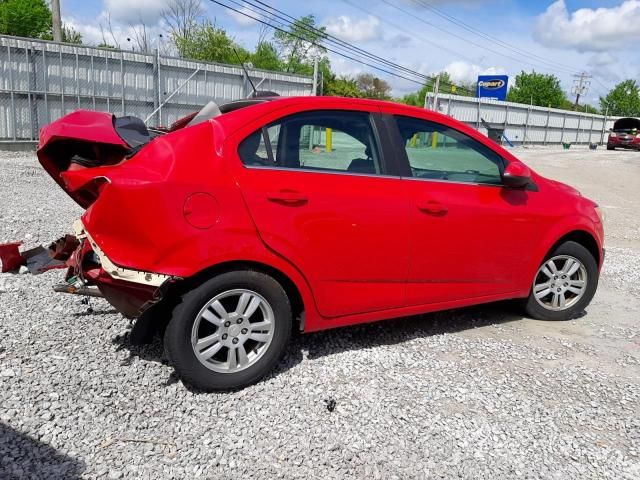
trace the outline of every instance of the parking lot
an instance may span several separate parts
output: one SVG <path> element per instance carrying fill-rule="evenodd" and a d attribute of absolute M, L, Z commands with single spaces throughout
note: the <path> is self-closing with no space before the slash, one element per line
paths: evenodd
<path fill-rule="evenodd" d="M 541 174 L 570 184 L 601 205 L 606 213 L 606 260 L 599 290 L 583 318 L 566 322 L 545 322 L 523 318 L 515 305 L 507 302 L 295 337 L 278 369 L 256 385 L 234 393 L 202 394 L 185 387 L 166 364 L 160 342 L 140 348 L 129 345 L 130 323 L 100 299 L 84 304 L 81 298 L 52 293 L 51 286 L 62 276 L 59 270 L 39 276 L 0 274 L 0 479 L 9 478 L 323 478 L 585 478 L 640 479 L 640 152 L 606 151 L 576 146 L 569 148 L 515 148 L 516 155 Z M 27 247 L 49 242 L 68 232 L 82 210 L 41 170 L 34 155 L 0 152 L 0 242 L 24 239 Z"/>

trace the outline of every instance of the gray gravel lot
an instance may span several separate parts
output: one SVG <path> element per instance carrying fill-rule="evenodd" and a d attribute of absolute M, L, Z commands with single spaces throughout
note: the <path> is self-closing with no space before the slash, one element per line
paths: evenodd
<path fill-rule="evenodd" d="M 451 478 L 640 479 L 640 152 L 569 150 L 545 149 L 516 150 L 518 155 L 540 173 L 574 185 L 603 206 L 607 214 L 607 258 L 600 288 L 585 317 L 569 322 L 544 322 L 524 319 L 510 303 L 485 306 L 296 337 L 279 368 L 262 383 L 232 394 L 198 394 L 175 379 L 159 344 L 132 348 L 127 339 L 131 324 L 100 299 L 84 305 L 79 298 L 50 292 L 62 273 L 53 271 L 41 276 L 0 274 L 0 479 L 147 478 Z M 24 239 L 29 247 L 48 242 L 67 232 L 81 211 L 39 167 L 32 154 L 0 153 L 0 242 Z M 325 403 L 334 398 L 336 409 L 330 413 Z"/>

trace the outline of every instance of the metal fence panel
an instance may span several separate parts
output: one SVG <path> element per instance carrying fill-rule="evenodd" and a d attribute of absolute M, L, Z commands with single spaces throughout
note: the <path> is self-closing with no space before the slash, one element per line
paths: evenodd
<path fill-rule="evenodd" d="M 92 109 L 111 112 L 117 115 L 132 115 L 145 118 L 181 86 L 178 91 L 150 121 L 151 125 L 167 125 L 212 100 L 221 103 L 248 97 L 252 90 L 242 68 L 238 66 L 199 62 L 151 54 L 144 54 L 112 49 L 106 49 L 5 36 L 0 36 L 0 142 L 37 141 L 39 129 L 44 125 L 76 109 Z M 304 76 L 257 70 L 250 70 L 251 80 L 261 90 L 269 90 L 285 96 L 303 96 L 311 94 L 313 80 Z"/>
<path fill-rule="evenodd" d="M 427 104 L 433 109 L 451 116 L 486 134 L 486 130 L 482 124 L 481 119 L 493 126 L 504 128 L 505 136 L 514 143 L 519 144 L 531 143 L 532 144 L 586 143 L 606 141 L 606 134 L 618 117 L 608 117 L 586 113 L 569 111 L 493 100 L 459 96 L 448 94 L 440 94 L 436 97 L 433 93 L 428 93 Z"/>

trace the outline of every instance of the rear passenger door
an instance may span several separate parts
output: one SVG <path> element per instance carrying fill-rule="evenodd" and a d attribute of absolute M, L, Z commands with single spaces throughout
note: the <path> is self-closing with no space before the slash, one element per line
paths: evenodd
<path fill-rule="evenodd" d="M 296 265 L 307 278 L 312 288 L 319 310 L 323 316 L 333 317 L 401 307 L 405 300 L 405 282 L 408 265 L 408 237 L 409 219 L 406 189 L 386 164 L 372 113 L 367 111 L 315 110 L 290 114 L 253 130 L 238 141 L 236 175 L 248 207 L 263 240 L 270 248 Z"/>

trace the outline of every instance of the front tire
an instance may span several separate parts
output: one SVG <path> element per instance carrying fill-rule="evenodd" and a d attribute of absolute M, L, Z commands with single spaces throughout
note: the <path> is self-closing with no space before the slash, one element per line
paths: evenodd
<path fill-rule="evenodd" d="M 209 280 L 185 294 L 175 309 L 164 336 L 165 352 L 180 378 L 186 383 L 203 391 L 221 391 L 242 388 L 257 382 L 269 372 L 282 357 L 290 336 L 292 325 L 292 314 L 289 300 L 283 288 L 274 278 L 257 271 L 247 270 L 224 273 Z"/>
<path fill-rule="evenodd" d="M 538 270 L 533 281 L 530 294 L 527 299 L 525 308 L 528 315 L 534 318 L 544 320 L 566 320 L 575 318 L 581 314 L 592 299 L 597 288 L 598 280 L 598 269 L 596 260 L 593 256 L 584 246 L 572 241 L 567 241 L 554 249 L 546 258 Z"/>

